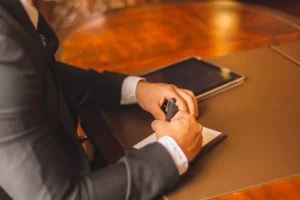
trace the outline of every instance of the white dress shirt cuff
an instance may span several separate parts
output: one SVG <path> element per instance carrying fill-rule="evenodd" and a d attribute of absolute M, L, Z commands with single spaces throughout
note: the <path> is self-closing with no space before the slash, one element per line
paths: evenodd
<path fill-rule="evenodd" d="M 188 160 L 184 153 L 180 147 L 177 143 L 172 137 L 168 136 L 164 136 L 157 141 L 162 144 L 168 151 L 173 159 L 178 170 L 180 175 L 184 174 L 187 171 L 188 167 Z"/>
<path fill-rule="evenodd" d="M 122 85 L 121 96 L 121 105 L 132 104 L 137 103 L 136 96 L 136 90 L 138 82 L 143 80 L 144 82 L 145 80 L 145 79 L 140 77 L 130 76 L 129 76 L 125 78 Z"/>

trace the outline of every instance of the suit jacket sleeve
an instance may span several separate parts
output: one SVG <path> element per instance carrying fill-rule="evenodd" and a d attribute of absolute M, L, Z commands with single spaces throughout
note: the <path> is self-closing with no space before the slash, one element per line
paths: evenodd
<path fill-rule="evenodd" d="M 142 199 L 151 199 L 170 188 L 178 181 L 179 177 L 176 167 L 166 149 L 158 143 L 151 144 L 140 150 L 128 154 L 121 159 L 119 163 L 97 171 L 80 176 L 70 175 L 68 164 L 54 137 L 52 132 L 45 120 L 41 110 L 40 96 L 38 90 L 38 75 L 24 49 L 15 40 L 4 34 L 0 34 L 0 129 L 0 187 L 12 198 L 16 200 L 30 200 L 34 199 L 53 200 L 92 200 L 101 199 L 105 200 Z M 94 84 L 87 94 L 93 95 L 92 91 L 100 88 L 100 93 L 108 88 Z M 115 78 L 115 75 L 111 75 L 119 82 L 114 86 L 117 92 L 121 82 L 121 78 Z M 110 75 L 97 75 L 92 72 L 91 76 L 102 76 L 110 82 Z M 101 99 L 103 106 L 106 102 Z"/>
<path fill-rule="evenodd" d="M 119 107 L 120 105 L 122 84 L 127 75 L 122 74 L 118 73 L 105 71 L 100 73 L 92 69 L 86 70 L 75 67 L 61 62 L 57 62 L 58 70 L 60 74 L 60 81 L 62 84 L 64 91 L 69 97 L 73 101 L 74 105 L 81 106 L 109 107 Z"/>

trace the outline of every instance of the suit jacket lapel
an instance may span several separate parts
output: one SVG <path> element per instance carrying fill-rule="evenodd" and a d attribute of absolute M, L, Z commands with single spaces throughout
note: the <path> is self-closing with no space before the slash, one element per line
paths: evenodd
<path fill-rule="evenodd" d="M 46 48 L 47 51 L 50 56 L 54 56 L 59 46 L 59 40 L 57 36 L 53 30 L 48 24 L 42 15 L 39 12 L 38 27 L 37 31 L 40 35 L 41 34 L 47 39 L 47 43 Z"/>
<path fill-rule="evenodd" d="M 38 27 L 37 33 L 44 35 L 47 40 L 46 47 L 46 56 L 54 78 L 56 82 L 58 92 L 59 96 L 59 114 L 61 123 L 73 139 L 79 144 L 79 139 L 75 133 L 77 132 L 76 127 L 72 119 L 72 117 L 69 110 L 70 109 L 68 105 L 66 103 L 66 98 L 63 93 L 59 83 L 60 81 L 60 74 L 57 68 L 57 65 L 54 56 L 55 52 L 56 52 L 59 45 L 59 41 L 56 35 L 52 29 L 41 14 L 39 14 Z"/>

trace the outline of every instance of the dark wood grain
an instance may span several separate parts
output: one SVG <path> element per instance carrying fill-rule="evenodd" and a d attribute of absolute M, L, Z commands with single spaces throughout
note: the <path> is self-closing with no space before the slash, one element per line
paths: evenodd
<path fill-rule="evenodd" d="M 299 23 L 288 23 L 268 10 L 237 3 L 185 3 L 183 4 L 160 4 L 148 6 L 143 6 L 110 13 L 93 18 L 84 24 L 73 29 L 67 34 L 61 34 L 62 44 L 57 56 L 58 59 L 83 68 L 93 68 L 99 71 L 108 70 L 129 73 L 135 73 L 164 65 L 184 57 L 194 55 L 206 58 L 207 57 L 217 56 L 254 48 L 264 47 L 299 40 L 300 36 Z M 289 200 L 300 199 L 300 176 L 280 181 L 237 193 L 217 198 L 215 200 L 225 200 L 229 199 L 244 200 L 279 199 Z"/>
<path fill-rule="evenodd" d="M 216 200 L 278 200 L 296 200 L 300 199 L 300 177 L 298 176 L 299 177 L 294 177 L 289 179 L 283 180 L 269 184 L 244 191 L 224 196 L 213 199 Z"/>
<path fill-rule="evenodd" d="M 206 58 L 207 57 L 218 56 L 252 48 L 263 47 L 293 41 L 300 39 L 300 32 L 299 28 L 286 23 L 280 20 L 268 12 L 234 3 L 188 3 L 186 4 L 170 4 L 146 6 L 111 13 L 104 16 L 99 16 L 79 27 L 66 37 L 61 47 L 58 58 L 67 62 L 84 68 L 88 68 L 92 67 L 100 71 L 105 69 L 109 70 L 129 73 L 148 69 L 169 63 L 183 57 L 194 55 Z"/>

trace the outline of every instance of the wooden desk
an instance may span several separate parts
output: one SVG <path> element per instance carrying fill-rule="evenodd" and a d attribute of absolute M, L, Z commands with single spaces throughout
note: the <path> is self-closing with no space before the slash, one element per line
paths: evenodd
<path fill-rule="evenodd" d="M 100 71 L 104 69 L 123 72 L 137 72 L 160 66 L 174 61 L 185 56 L 194 55 L 202 57 L 208 57 L 230 53 L 252 48 L 269 46 L 300 39 L 299 21 L 284 14 L 236 3 L 194 3 L 192 4 L 179 4 L 173 5 L 169 4 L 135 8 L 119 12 L 114 12 L 106 16 L 95 18 L 80 27 L 64 38 L 60 53 L 58 57 L 72 64 L 86 68 L 93 66 Z M 299 177 L 281 182 L 221 198 L 226 199 L 295 199 L 299 199 Z M 180 199 L 188 191 L 183 189 L 169 198 L 171 199 Z M 281 189 L 278 184 L 284 188 L 285 196 Z M 195 191 L 195 188 L 189 191 Z"/>
<path fill-rule="evenodd" d="M 298 65 L 300 65 L 300 41 L 296 41 L 298 42 L 293 42 L 279 45 L 273 46 L 271 46 L 271 50 L 272 49 L 293 62 Z"/>
<path fill-rule="evenodd" d="M 298 143 L 300 139 L 298 120 L 300 113 L 300 93 L 298 92 L 300 83 L 300 67 L 289 60 L 268 48 L 261 48 L 218 57 L 209 58 L 209 61 L 241 73 L 247 77 L 245 83 L 235 88 L 199 102 L 199 121 L 205 126 L 228 134 L 228 138 L 192 165 L 189 171 L 182 179 L 177 189 L 166 196 L 171 200 L 190 199 L 206 199 L 250 188 L 300 174 L 300 161 L 299 157 L 300 147 Z M 127 150 L 142 139 L 153 133 L 150 125 L 154 117 L 135 106 L 113 110 L 105 110 L 105 120 L 111 133 L 122 142 L 123 149 Z M 90 126 L 96 126 L 99 122 L 84 118 L 82 118 Z M 94 112 L 92 118 L 99 119 L 101 116 L 100 112 Z M 92 132 L 92 128 L 87 131 Z"/>
<path fill-rule="evenodd" d="M 105 69 L 115 71 L 127 73 L 134 73 L 145 70 L 164 65 L 186 56 L 195 55 L 205 58 L 214 56 L 218 56 L 253 48 L 264 47 L 300 40 L 300 22 L 296 19 L 278 12 L 265 9 L 231 2 L 210 3 L 160 4 L 149 6 L 143 6 L 119 11 L 111 12 L 106 15 L 93 17 L 77 27 L 60 33 L 61 43 L 61 48 L 57 55 L 59 59 L 83 68 L 88 68 L 92 67 L 100 71 Z"/>

